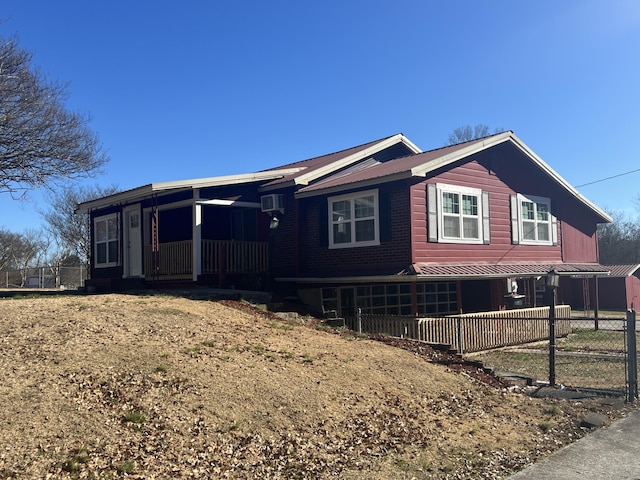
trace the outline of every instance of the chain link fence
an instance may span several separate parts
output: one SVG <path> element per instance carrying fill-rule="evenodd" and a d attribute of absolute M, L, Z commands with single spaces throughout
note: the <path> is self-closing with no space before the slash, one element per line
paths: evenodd
<path fill-rule="evenodd" d="M 463 355 L 471 355 L 500 374 L 534 382 L 548 383 L 557 387 L 599 392 L 619 396 L 626 396 L 631 402 L 638 397 L 637 374 L 637 335 L 634 311 L 610 314 L 603 318 L 577 317 L 571 313 L 569 306 L 555 306 L 553 315 L 548 307 L 495 312 L 434 318 L 419 318 L 408 316 L 378 316 L 361 314 L 345 319 L 348 327 L 359 332 L 384 334 L 446 345 Z"/>
<path fill-rule="evenodd" d="M 571 317 L 571 331 L 567 334 L 556 334 L 554 343 L 547 340 L 534 343 L 508 347 L 499 350 L 482 352 L 474 356 L 488 366 L 497 371 L 517 374 L 535 381 L 547 382 L 560 388 L 570 388 L 585 391 L 597 391 L 602 393 L 627 397 L 631 402 L 638 397 L 637 374 L 637 335 L 635 317 L 635 312 L 630 312 L 626 315 L 622 312 L 613 317 L 601 318 Z"/>
<path fill-rule="evenodd" d="M 41 266 L 15 270 L 6 270 L 0 271 L 0 288 L 23 288 L 36 289 L 41 288 L 77 289 L 83 287 L 88 275 L 87 269 L 83 266 L 68 267 L 58 266 Z"/>

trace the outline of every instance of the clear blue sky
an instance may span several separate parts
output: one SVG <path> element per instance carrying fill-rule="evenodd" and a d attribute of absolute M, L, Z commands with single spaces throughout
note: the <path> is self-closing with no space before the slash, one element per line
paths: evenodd
<path fill-rule="evenodd" d="M 424 150 L 444 146 L 451 131 L 461 125 L 483 123 L 493 128 L 512 129 L 522 140 L 574 186 L 640 168 L 640 3 L 636 0 L 579 0 L 520 2 L 501 0 L 420 0 L 230 1 L 198 0 L 169 1 L 3 0 L 0 6 L 0 36 L 18 35 L 21 46 L 34 54 L 34 61 L 50 78 L 70 83 L 68 108 L 92 114 L 92 124 L 111 156 L 104 175 L 85 183 L 117 184 L 122 190 L 154 182 L 249 172 L 328 153 L 401 132 Z M 578 189 L 599 207 L 636 214 L 634 202 L 640 191 L 640 172 Z M 0 226 L 15 231 L 42 225 L 37 209 L 44 207 L 41 192 L 33 192 L 27 201 L 13 201 L 8 194 L 0 194 Z"/>

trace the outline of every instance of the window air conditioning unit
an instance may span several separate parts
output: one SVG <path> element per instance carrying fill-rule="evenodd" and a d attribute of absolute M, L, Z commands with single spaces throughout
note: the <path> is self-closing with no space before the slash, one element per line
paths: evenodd
<path fill-rule="evenodd" d="M 261 208 L 262 212 L 282 211 L 284 208 L 284 196 L 281 194 L 271 194 L 269 195 L 265 195 L 261 197 Z"/>

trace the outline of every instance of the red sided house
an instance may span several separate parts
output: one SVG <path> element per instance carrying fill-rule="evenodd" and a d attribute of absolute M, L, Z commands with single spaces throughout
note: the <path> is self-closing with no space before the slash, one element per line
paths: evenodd
<path fill-rule="evenodd" d="M 77 212 L 91 214 L 93 252 L 90 282 L 104 290 L 185 282 L 192 284 L 265 290 L 297 298 L 316 309 L 336 309 L 344 316 L 351 316 L 358 307 L 365 313 L 423 315 L 441 315 L 502 309 L 515 299 L 524 306 L 540 305 L 545 275 L 553 269 L 561 275 L 559 301 L 571 304 L 570 278 L 606 275 L 609 269 L 598 265 L 597 224 L 612 221 L 606 213 L 588 201 L 510 131 L 479 139 L 425 152 L 400 134 L 331 154 L 256 173 L 152 184 L 80 204 Z"/>

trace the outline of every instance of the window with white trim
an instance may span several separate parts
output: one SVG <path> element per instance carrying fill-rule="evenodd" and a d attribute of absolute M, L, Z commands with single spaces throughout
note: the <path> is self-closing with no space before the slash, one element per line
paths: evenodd
<path fill-rule="evenodd" d="M 119 222 L 117 213 L 105 216 L 94 218 L 94 252 L 95 256 L 94 263 L 95 267 L 108 267 L 118 265 L 119 241 Z"/>
<path fill-rule="evenodd" d="M 518 194 L 517 196 L 518 206 L 518 225 L 520 237 L 520 243 L 525 244 L 537 244 L 550 245 L 553 243 L 552 234 L 553 225 L 549 198 Z"/>
<path fill-rule="evenodd" d="M 482 191 L 478 189 L 444 184 L 436 184 L 438 199 L 438 242 L 465 243 L 483 243 L 483 204 Z"/>
<path fill-rule="evenodd" d="M 378 189 L 333 197 L 328 197 L 329 223 L 329 248 L 340 248 L 379 245 L 379 216 Z"/>

